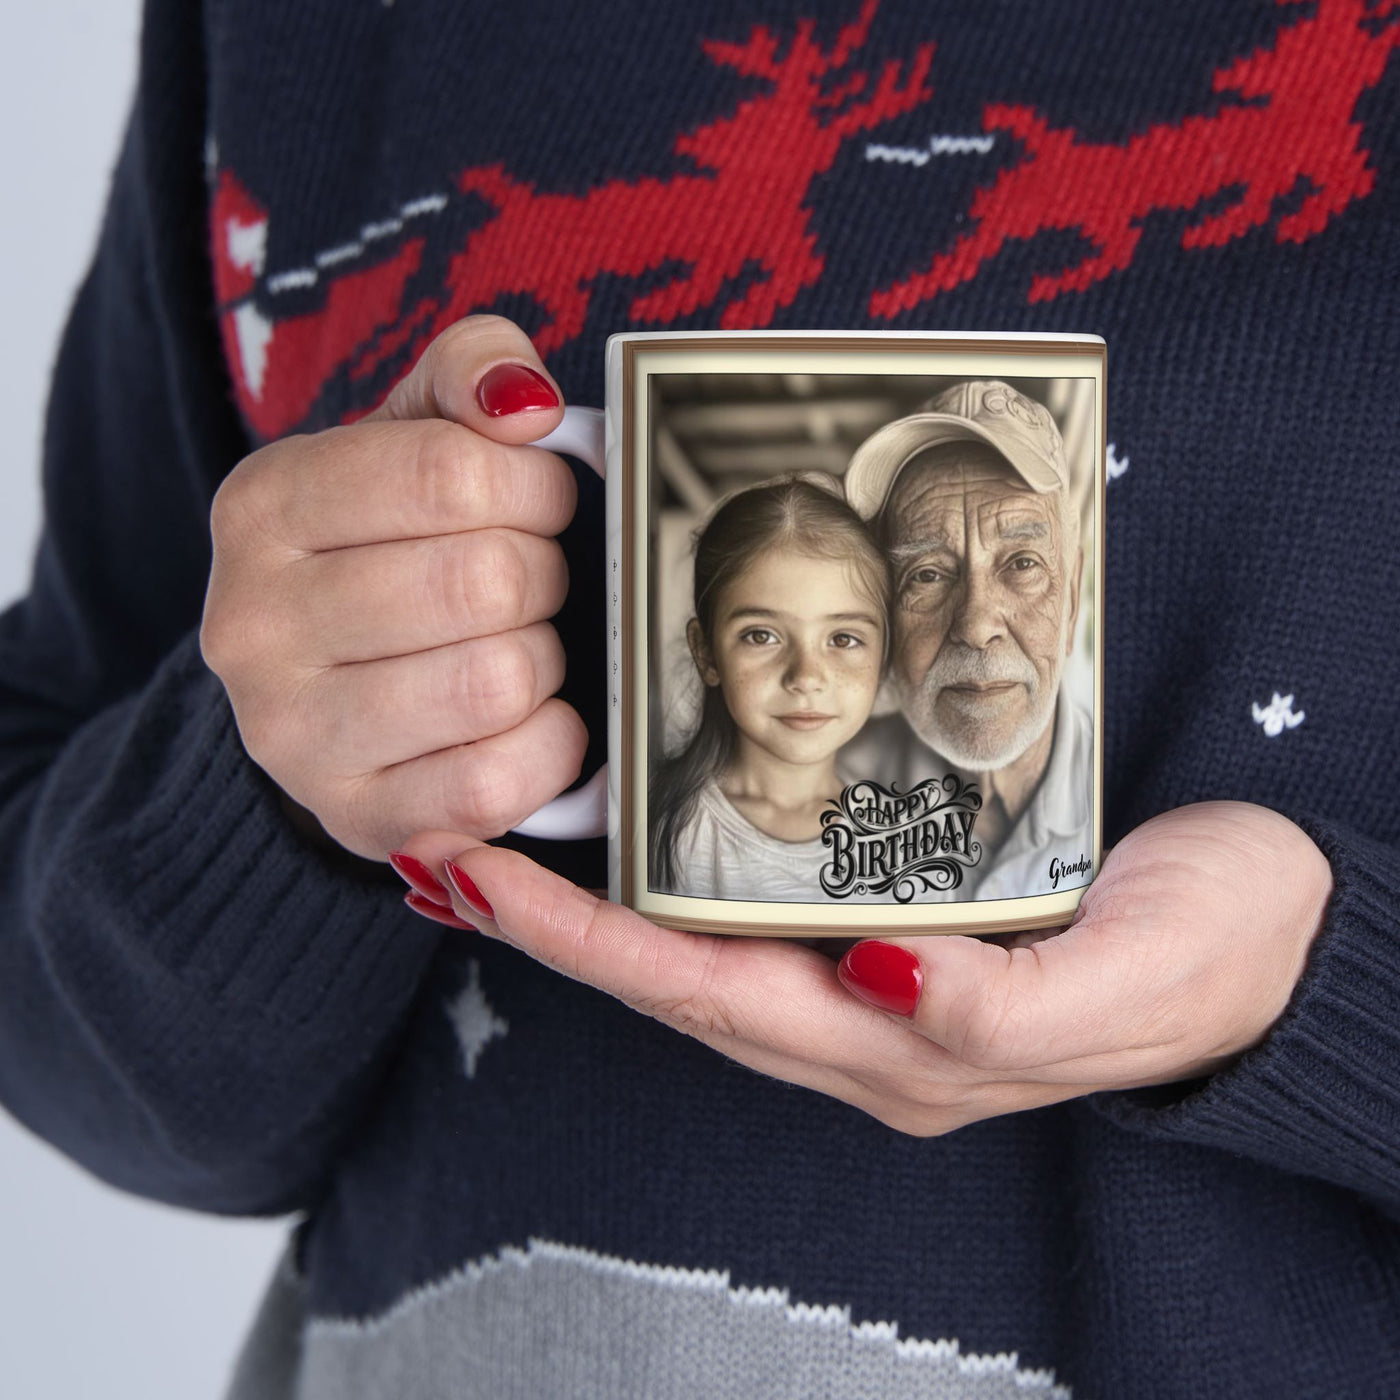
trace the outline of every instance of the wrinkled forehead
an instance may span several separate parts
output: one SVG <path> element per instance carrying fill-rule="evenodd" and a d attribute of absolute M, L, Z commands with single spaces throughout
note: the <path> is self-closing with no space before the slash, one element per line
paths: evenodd
<path fill-rule="evenodd" d="M 997 453 L 981 445 L 969 444 L 951 449 L 944 447 L 919 456 L 906 466 L 895 483 L 882 514 L 882 534 L 889 545 L 913 540 L 962 539 L 974 521 L 1002 537 L 1052 537 L 1058 541 L 1062 532 L 1063 501 L 1060 492 L 1037 493 Z"/>

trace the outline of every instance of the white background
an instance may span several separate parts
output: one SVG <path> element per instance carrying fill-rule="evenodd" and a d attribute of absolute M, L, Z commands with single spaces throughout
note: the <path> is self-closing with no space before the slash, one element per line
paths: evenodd
<path fill-rule="evenodd" d="M 0 1396 L 12 1400 L 195 1400 L 217 1397 L 286 1231 L 282 1223 L 217 1221 L 135 1200 L 97 1183 L 0 1113 Z M 134 80 L 138 0 L 48 0 L 11 8 L 0 54 L 0 343 L 0 418 L 7 444 L 0 462 L 0 605 L 23 593 L 38 525 L 38 448 L 41 413 L 60 327 L 89 257 Z"/>

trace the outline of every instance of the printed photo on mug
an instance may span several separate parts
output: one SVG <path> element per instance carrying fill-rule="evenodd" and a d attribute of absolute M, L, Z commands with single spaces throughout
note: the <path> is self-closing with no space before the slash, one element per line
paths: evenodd
<path fill-rule="evenodd" d="M 659 922 L 709 931 L 842 937 L 871 932 L 995 932 L 1066 922 L 1100 864 L 1104 344 L 1093 337 L 734 335 L 618 337 L 610 347 L 610 410 L 617 409 L 608 476 L 620 510 L 613 568 L 618 897 Z"/>

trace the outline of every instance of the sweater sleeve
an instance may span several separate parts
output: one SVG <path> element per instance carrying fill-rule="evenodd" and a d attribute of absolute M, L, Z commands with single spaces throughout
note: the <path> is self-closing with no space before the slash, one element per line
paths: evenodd
<path fill-rule="evenodd" d="M 1400 853 L 1389 846 L 1325 820 L 1297 819 L 1331 862 L 1335 886 L 1320 932 L 1289 1006 L 1264 1041 L 1230 1068 L 1199 1084 L 1095 1096 L 1094 1105 L 1121 1125 L 1156 1137 L 1217 1147 L 1292 1174 L 1311 1177 L 1354 1191 L 1400 1219 L 1400 924 Z"/>
<path fill-rule="evenodd" d="M 438 938 L 402 906 L 398 882 L 382 867 L 305 843 L 284 814 L 278 791 L 245 754 L 221 683 L 203 664 L 196 637 L 209 565 L 208 508 L 217 483 L 247 449 L 222 364 L 210 298 L 203 181 L 204 97 L 199 5 L 151 0 L 142 41 L 142 75 L 93 266 L 74 304 L 55 371 L 44 446 L 45 521 L 28 596 L 0 616 L 0 1102 L 27 1126 L 109 1183 L 166 1201 L 222 1212 L 271 1213 L 307 1205 L 372 1096 Z"/>

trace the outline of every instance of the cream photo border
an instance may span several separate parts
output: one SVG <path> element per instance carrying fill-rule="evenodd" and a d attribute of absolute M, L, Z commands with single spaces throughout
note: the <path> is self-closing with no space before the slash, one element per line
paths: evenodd
<path fill-rule="evenodd" d="M 650 377 L 659 374 L 871 374 L 1022 379 L 1086 379 L 1094 382 L 1087 424 L 1082 425 L 1092 470 L 1077 473 L 1081 524 L 1092 527 L 1092 549 L 1086 552 L 1084 585 L 1092 600 L 1094 763 L 1094 872 L 1102 859 L 1103 528 L 1105 480 L 1105 344 L 1095 336 L 997 334 L 701 332 L 614 336 L 608 346 L 608 403 L 615 434 L 608 478 L 620 495 L 621 520 L 610 571 L 610 746 L 614 761 L 612 896 L 659 924 L 688 930 L 761 936 L 850 937 L 881 933 L 993 933 L 1049 926 L 1069 920 L 1085 888 L 1010 899 L 931 904 L 834 906 L 830 903 L 777 903 L 703 899 L 653 892 L 647 888 L 647 821 L 649 638 L 649 496 L 653 481 Z"/>

